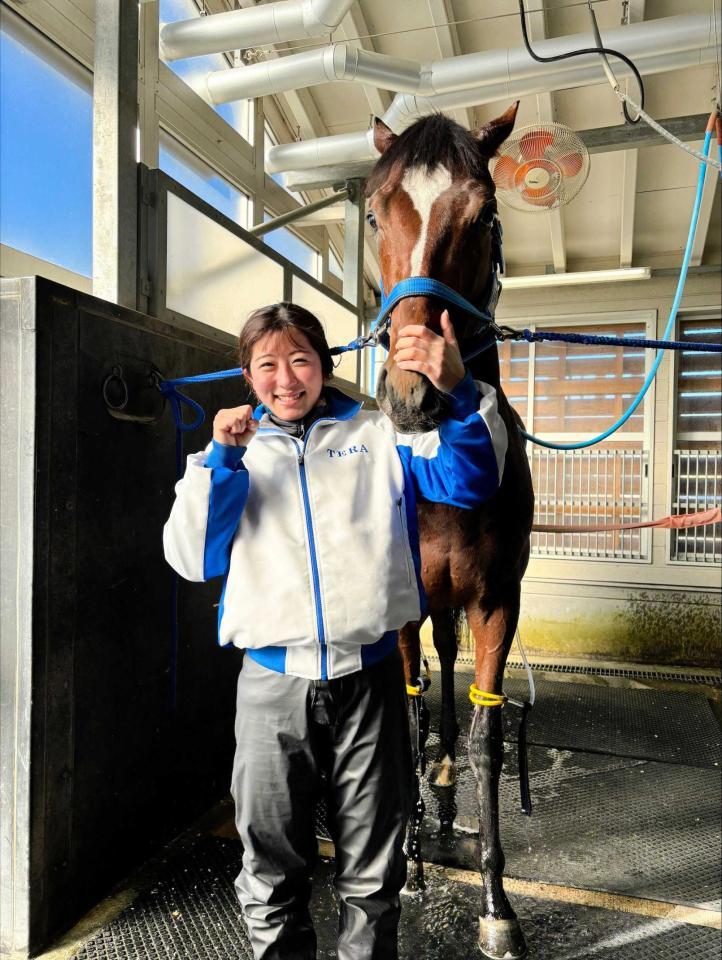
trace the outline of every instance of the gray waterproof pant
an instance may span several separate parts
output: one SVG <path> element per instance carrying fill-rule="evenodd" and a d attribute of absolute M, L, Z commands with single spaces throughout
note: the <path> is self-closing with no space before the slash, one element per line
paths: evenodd
<path fill-rule="evenodd" d="M 336 849 L 336 887 L 340 902 L 338 960 L 396 960 L 400 894 L 407 873 L 403 844 L 411 803 L 411 755 L 404 678 L 400 655 L 396 651 L 381 662 L 353 674 L 328 681 L 311 681 L 270 671 L 246 657 L 238 682 L 235 756 L 232 783 L 237 829 L 243 844 L 243 868 L 235 884 L 257 960 L 316 960 L 316 939 L 308 908 L 312 873 L 317 853 L 314 812 L 321 788 L 321 773 L 326 771 L 330 828 Z"/>

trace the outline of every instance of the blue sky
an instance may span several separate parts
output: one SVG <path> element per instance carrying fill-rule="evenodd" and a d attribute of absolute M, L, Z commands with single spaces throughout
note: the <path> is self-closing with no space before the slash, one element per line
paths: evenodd
<path fill-rule="evenodd" d="M 87 276 L 92 272 L 92 99 L 90 89 L 83 89 L 3 30 L 0 34 L 0 238 L 3 243 Z"/>
<path fill-rule="evenodd" d="M 92 79 L 88 74 L 86 84 L 71 78 L 3 29 L 0 33 L 0 240 L 7 245 L 86 276 L 92 276 Z M 167 138 L 159 156 L 161 169 L 243 226 L 245 218 L 240 192 L 210 167 L 186 155 L 184 149 Z M 315 259 L 306 245 L 287 230 L 279 230 L 265 238 L 269 245 L 303 268 L 315 273 Z M 228 104 L 218 110 L 231 123 L 238 119 L 238 107 Z M 174 4 L 164 0 L 165 13 Z M 181 12 L 178 4 L 173 13 Z M 218 63 L 205 66 L 218 68 Z M 177 70 L 183 76 L 184 67 Z"/>

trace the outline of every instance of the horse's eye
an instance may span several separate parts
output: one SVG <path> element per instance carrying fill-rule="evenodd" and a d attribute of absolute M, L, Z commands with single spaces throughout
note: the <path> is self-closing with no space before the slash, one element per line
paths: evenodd
<path fill-rule="evenodd" d="M 373 211 L 369 210 L 366 215 L 366 219 L 372 230 L 377 231 L 377 222 Z"/>

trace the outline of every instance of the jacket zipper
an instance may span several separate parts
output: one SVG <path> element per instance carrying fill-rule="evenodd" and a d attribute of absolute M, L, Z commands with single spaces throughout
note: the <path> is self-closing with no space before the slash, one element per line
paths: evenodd
<path fill-rule="evenodd" d="M 414 582 L 416 572 L 412 569 L 413 565 L 410 558 L 410 545 L 408 532 L 406 522 L 405 512 L 402 505 L 403 498 L 399 497 L 396 502 L 397 509 L 401 525 L 404 544 L 404 548 L 407 570 L 408 581 L 411 586 Z"/>
<path fill-rule="evenodd" d="M 305 455 L 307 439 L 315 424 L 314 422 L 306 433 L 302 447 L 294 438 L 290 438 L 297 448 L 297 462 L 299 471 L 311 560 L 314 600 L 316 614 L 318 638 L 321 649 L 321 680 L 328 680 L 327 661 L 327 647 L 320 591 L 320 581 L 315 544 L 315 538 L 311 513 L 310 502 L 305 464 Z"/>

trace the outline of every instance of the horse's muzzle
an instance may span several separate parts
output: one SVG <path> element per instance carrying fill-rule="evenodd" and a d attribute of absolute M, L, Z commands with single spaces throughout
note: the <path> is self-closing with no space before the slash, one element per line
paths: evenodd
<path fill-rule="evenodd" d="M 417 374 L 412 378 L 406 377 L 403 392 L 397 389 L 385 367 L 380 372 L 376 392 L 376 398 L 380 408 L 389 418 L 400 433 L 425 433 L 437 429 L 448 410 L 448 402 L 442 394 L 434 388 L 427 378 Z"/>

